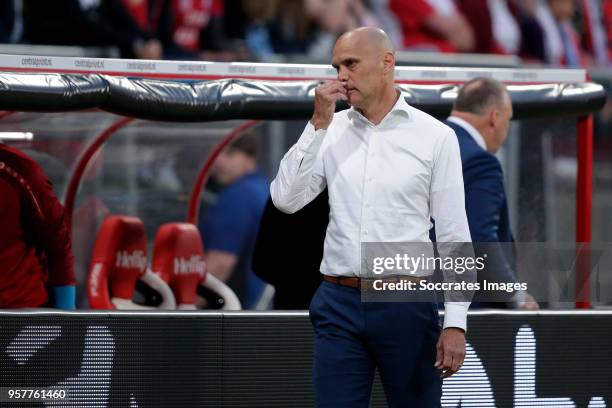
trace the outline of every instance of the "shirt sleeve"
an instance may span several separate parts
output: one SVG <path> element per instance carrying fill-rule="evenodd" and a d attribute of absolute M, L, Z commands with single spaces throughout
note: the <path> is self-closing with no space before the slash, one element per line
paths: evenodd
<path fill-rule="evenodd" d="M 34 238 L 37 249 L 44 257 L 49 275 L 49 284 L 53 286 L 75 285 L 74 264 L 74 259 L 72 251 L 71 234 L 67 222 L 64 208 L 52 190 L 52 184 L 44 172 L 36 163 L 32 162 L 28 173 L 29 183 L 31 187 L 29 194 L 30 207 L 33 214 L 24 220 L 28 234 Z"/>
<path fill-rule="evenodd" d="M 465 202 L 462 169 L 460 152 L 457 137 L 450 128 L 438 141 L 435 147 L 435 155 L 430 194 L 430 205 L 432 218 L 435 220 L 438 249 L 442 258 L 449 256 L 457 256 L 457 251 L 463 252 L 466 250 L 465 243 L 472 243 L 465 208 Z M 467 312 L 470 301 L 450 301 L 446 297 L 444 328 L 455 327 L 467 330 Z M 475 271 L 465 271 L 460 277 L 453 271 L 444 274 L 445 281 L 455 278 L 466 282 L 476 282 Z M 464 293 L 452 292 L 462 298 Z M 470 244 L 469 250 L 473 258 L 473 251 Z"/>
<path fill-rule="evenodd" d="M 298 141 L 285 155 L 281 161 L 277 176 L 272 182 L 270 187 L 271 197 L 274 204 L 279 210 L 289 214 L 294 213 L 302 208 L 314 199 L 326 186 L 321 148 L 327 130 L 322 129 L 315 131 L 314 127 L 309 121 Z"/>

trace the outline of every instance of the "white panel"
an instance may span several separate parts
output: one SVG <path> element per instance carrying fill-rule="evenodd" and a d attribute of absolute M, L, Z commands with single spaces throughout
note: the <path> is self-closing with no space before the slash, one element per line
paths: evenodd
<path fill-rule="evenodd" d="M 216 78 L 253 78 L 289 80 L 327 79 L 336 77 L 336 71 L 328 65 L 247 63 L 229 63 L 131 60 L 115 59 L 6 55 L 0 55 L 0 71 L 21 70 L 31 72 L 95 73 L 124 76 L 131 75 L 173 78 L 205 79 Z M 397 67 L 396 72 L 396 82 L 416 83 L 421 82 L 464 82 L 479 76 L 490 77 L 504 82 L 521 83 L 572 83 L 587 81 L 586 71 L 575 69 L 528 69 L 480 68 L 416 67 Z"/>

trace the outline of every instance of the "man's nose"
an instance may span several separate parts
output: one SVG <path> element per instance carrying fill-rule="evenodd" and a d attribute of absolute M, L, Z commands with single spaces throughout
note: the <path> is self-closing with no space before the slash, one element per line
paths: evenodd
<path fill-rule="evenodd" d="M 346 82 L 348 79 L 348 70 L 345 68 L 341 66 L 338 71 L 338 80 L 342 82 Z"/>

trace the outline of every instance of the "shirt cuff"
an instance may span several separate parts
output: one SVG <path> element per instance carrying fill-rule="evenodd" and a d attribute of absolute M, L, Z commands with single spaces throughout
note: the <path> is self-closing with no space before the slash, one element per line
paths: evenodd
<path fill-rule="evenodd" d="M 513 308 L 519 308 L 521 304 L 525 302 L 527 297 L 527 295 L 526 291 L 520 290 L 515 293 L 512 297 L 509 303 L 511 303 Z"/>
<path fill-rule="evenodd" d="M 445 302 L 445 314 L 443 327 L 444 329 L 453 327 L 462 329 L 467 332 L 467 313 L 469 306 L 469 302 Z"/>
<path fill-rule="evenodd" d="M 305 154 L 317 152 L 323 140 L 323 137 L 326 133 L 326 129 L 320 129 L 315 131 L 314 127 L 309 120 L 297 143 L 299 150 Z"/>

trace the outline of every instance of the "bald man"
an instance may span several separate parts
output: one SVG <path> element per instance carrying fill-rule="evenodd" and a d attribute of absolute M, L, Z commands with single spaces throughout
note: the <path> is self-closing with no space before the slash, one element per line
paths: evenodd
<path fill-rule="evenodd" d="M 511 98 L 503 84 L 491 78 L 474 78 L 463 85 L 459 91 L 447 123 L 455 132 L 458 139 L 462 161 L 467 216 L 471 237 L 475 243 L 476 251 L 487 253 L 486 267 L 479 272 L 478 281 L 501 282 L 513 284 L 520 283 L 513 267 L 515 263 L 511 244 L 497 244 L 501 242 L 510 243 L 514 242 L 510 224 L 502 167 L 495 155 L 505 142 L 513 112 Z M 471 307 L 518 308 L 528 310 L 537 310 L 540 306 L 531 295 L 524 291 L 491 295 L 481 290 L 477 294 Z"/>
<path fill-rule="evenodd" d="M 430 243 L 428 232 L 432 217 L 436 222 L 438 242 L 469 242 L 470 238 L 465 209 L 460 154 L 456 136 L 450 128 L 426 114 L 408 105 L 394 84 L 395 55 L 390 41 L 383 31 L 375 28 L 360 28 L 341 35 L 334 48 L 332 64 L 337 71 L 337 78 L 316 88 L 313 115 L 297 143 L 290 149 L 281 162 L 277 176 L 270 186 L 273 204 L 282 212 L 293 213 L 314 199 L 324 188 L 328 188 L 330 211 L 320 270 L 323 280 L 310 304 L 310 317 L 315 330 L 313 379 L 317 407 L 368 407 L 375 368 L 379 369 L 389 407 L 440 407 L 441 379 L 455 373 L 462 364 L 465 354 L 465 336 L 468 302 L 447 302 L 443 330 L 439 327 L 437 310 L 433 301 L 419 302 L 362 302 L 361 289 L 368 286 L 361 268 L 362 243 L 373 242 Z M 346 101 L 352 108 L 334 114 L 337 101 Z M 401 280 L 416 282 L 418 277 L 406 271 Z"/>

